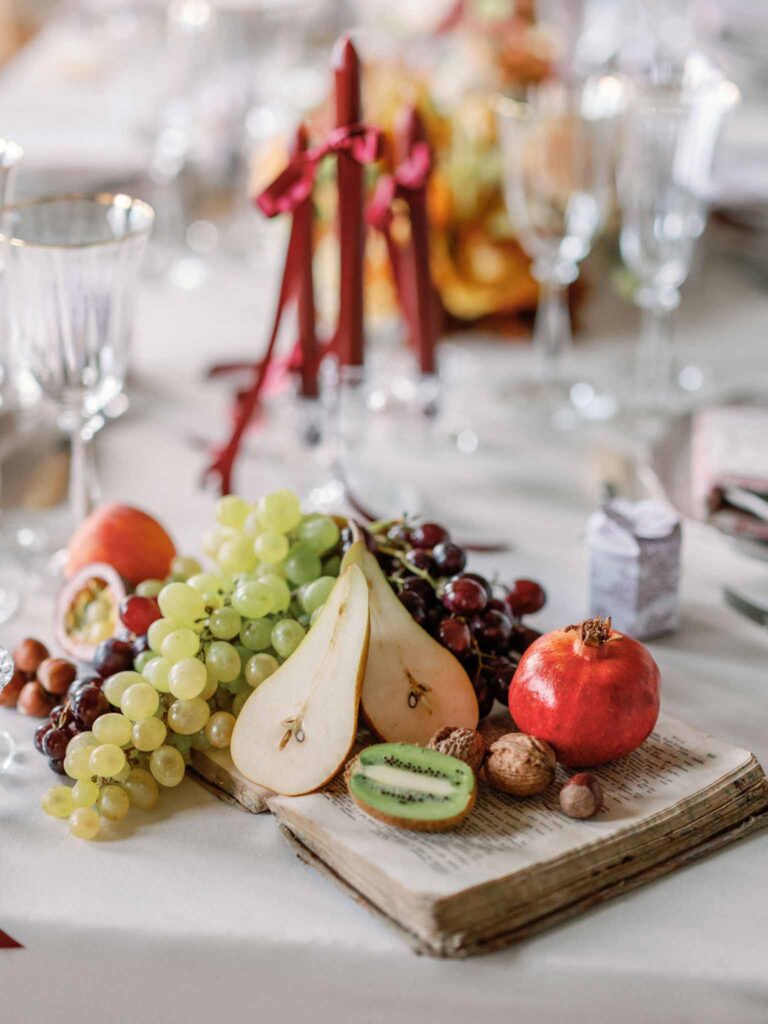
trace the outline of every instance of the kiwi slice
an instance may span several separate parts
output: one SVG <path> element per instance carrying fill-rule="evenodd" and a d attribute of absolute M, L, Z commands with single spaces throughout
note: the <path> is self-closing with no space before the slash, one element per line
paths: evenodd
<path fill-rule="evenodd" d="M 356 804 L 372 816 L 388 824 L 419 831 L 441 831 L 454 827 L 468 815 L 475 803 L 476 781 L 472 769 L 463 762 L 451 756 L 415 745 L 402 743 L 382 743 L 365 748 L 347 767 L 346 780 L 349 792 Z"/>

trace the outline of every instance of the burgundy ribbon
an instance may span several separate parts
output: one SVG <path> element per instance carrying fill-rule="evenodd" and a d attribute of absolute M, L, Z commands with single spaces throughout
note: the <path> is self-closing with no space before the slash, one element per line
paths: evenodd
<path fill-rule="evenodd" d="M 22 944 L 14 939 L 4 931 L 0 930 L 0 949 L 23 948 Z"/>
<path fill-rule="evenodd" d="M 325 157 L 331 154 L 346 153 L 359 164 L 366 165 L 380 159 L 382 146 L 382 133 L 376 128 L 360 125 L 351 125 L 331 130 L 325 143 L 311 150 L 295 154 L 286 167 L 277 177 L 256 199 L 256 203 L 265 215 L 271 218 L 281 213 L 292 212 L 311 195 L 319 163 Z"/>

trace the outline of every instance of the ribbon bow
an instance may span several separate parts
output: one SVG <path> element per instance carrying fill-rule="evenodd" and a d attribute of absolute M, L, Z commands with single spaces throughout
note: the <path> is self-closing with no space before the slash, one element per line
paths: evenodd
<path fill-rule="evenodd" d="M 406 193 L 416 191 L 425 188 L 432 168 L 432 157 L 430 147 L 426 142 L 420 141 L 413 145 L 407 157 L 395 170 L 393 174 L 382 176 L 378 183 L 367 212 L 367 223 L 387 236 L 392 220 L 392 202 L 397 197 L 401 197 Z"/>
<path fill-rule="evenodd" d="M 267 217 L 273 217 L 281 213 L 292 212 L 306 200 L 312 192 L 319 162 L 330 153 L 346 153 L 359 164 L 366 165 L 379 159 L 382 151 L 383 137 L 379 129 L 358 124 L 332 129 L 325 142 L 311 150 L 295 153 L 285 168 L 256 199 L 256 204 Z"/>

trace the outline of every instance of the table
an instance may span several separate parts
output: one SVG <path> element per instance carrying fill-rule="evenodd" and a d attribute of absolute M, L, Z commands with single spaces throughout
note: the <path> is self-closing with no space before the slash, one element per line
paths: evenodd
<path fill-rule="evenodd" d="M 225 1020 L 453 1024 L 505 1021 L 568 1022 L 764 1022 L 768 1013 L 768 862 L 763 834 L 510 950 L 467 962 L 441 962 L 415 957 L 396 936 L 293 857 L 269 816 L 249 816 L 225 806 L 191 781 L 165 794 L 153 813 L 128 816 L 121 841 L 78 842 L 39 809 L 39 797 L 53 778 L 31 745 L 34 722 L 0 708 L 0 726 L 15 735 L 20 751 L 10 773 L 0 776 L 0 925 L 26 947 L 0 954 L 0 1017 L 4 1022 L 189 1021 Z M 200 370 L 213 354 L 246 352 L 256 343 L 274 298 L 268 287 L 239 265 L 215 260 L 208 282 L 196 292 L 178 292 L 157 281 L 144 284 L 137 335 L 131 410 L 98 438 L 104 495 L 146 507 L 170 525 L 182 549 L 193 553 L 210 518 L 211 498 L 195 485 L 204 459 L 190 437 L 221 435 L 226 391 L 201 381 Z M 528 353 L 477 338 L 465 342 L 477 375 L 479 432 L 493 441 L 468 458 L 443 452 L 430 458 L 427 497 L 430 513 L 516 545 L 512 553 L 476 558 L 478 569 L 542 578 L 551 600 L 535 621 L 544 630 L 575 619 L 586 608 L 582 528 L 596 497 L 596 449 L 614 441 L 605 430 L 546 435 L 506 419 L 502 404 L 490 400 L 487 383 L 530 359 Z M 677 634 L 651 645 L 664 677 L 665 709 L 753 751 L 768 765 L 768 701 L 766 697 L 766 634 L 721 604 L 720 587 L 726 575 L 755 570 L 703 526 L 689 525 L 684 542 L 683 625 Z M 714 364 L 718 378 L 753 383 L 768 370 L 768 296 L 750 270 L 718 257 L 715 238 L 684 296 L 680 326 L 681 347 Z M 607 292 L 598 275 L 582 332 L 592 341 L 584 360 L 597 366 L 624 356 L 637 328 L 636 315 Z M 244 463 L 239 489 L 248 497 L 307 479 L 307 465 L 257 445 L 257 455 Z M 29 632 L 50 637 L 51 594 L 31 592 L 18 619 L 0 628 L 0 644 Z M 12 67 L 0 84 L 0 126 L 18 92 Z M 45 75 L 45 33 L 23 59 Z M 29 134 L 41 131 L 43 103 L 38 97 Z M 14 131 L 24 144 L 24 116 L 17 106 Z M 412 457 L 398 463 L 404 473 L 414 473 Z"/>

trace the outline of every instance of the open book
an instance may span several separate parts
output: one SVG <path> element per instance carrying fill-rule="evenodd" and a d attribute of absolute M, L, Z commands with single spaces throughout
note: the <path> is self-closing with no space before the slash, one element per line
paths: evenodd
<path fill-rule="evenodd" d="M 340 777 L 320 793 L 294 798 L 251 792 L 251 802 L 264 800 L 300 856 L 334 878 L 363 903 L 396 926 L 419 951 L 439 956 L 464 956 L 503 946 L 669 871 L 768 822 L 768 781 L 754 756 L 663 714 L 651 738 L 628 758 L 595 770 L 605 792 L 605 806 L 595 819 L 580 821 L 567 818 L 559 809 L 558 792 L 567 775 L 559 769 L 558 783 L 540 797 L 520 799 L 495 792 L 481 781 L 476 808 L 460 827 L 447 833 L 424 834 L 393 828 L 370 818 L 352 802 Z"/>

